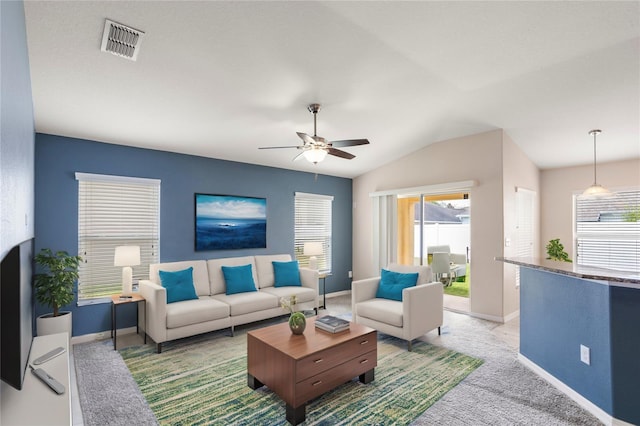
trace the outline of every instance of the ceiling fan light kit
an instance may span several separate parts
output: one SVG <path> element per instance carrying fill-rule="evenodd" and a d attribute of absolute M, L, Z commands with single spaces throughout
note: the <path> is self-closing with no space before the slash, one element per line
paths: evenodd
<path fill-rule="evenodd" d="M 602 131 L 598 129 L 590 130 L 589 134 L 593 136 L 594 160 L 593 164 L 594 178 L 593 184 L 584 191 L 581 195 L 581 197 L 590 198 L 594 198 L 607 197 L 612 195 L 611 191 L 610 191 L 601 185 L 597 183 L 596 172 L 596 138 Z"/>
<path fill-rule="evenodd" d="M 258 149 L 268 149 L 295 148 L 304 151 L 292 159 L 295 161 L 302 156 L 310 162 L 316 164 L 324 160 L 328 154 L 345 159 L 352 159 L 356 156 L 334 147 L 346 147 L 370 144 L 367 139 L 358 139 L 348 140 L 328 141 L 324 138 L 317 135 L 317 113 L 321 110 L 321 105 L 317 103 L 313 103 L 308 106 L 308 111 L 312 113 L 314 118 L 314 135 L 312 136 L 298 131 L 297 134 L 303 141 L 303 145 L 294 146 L 261 147 Z"/>

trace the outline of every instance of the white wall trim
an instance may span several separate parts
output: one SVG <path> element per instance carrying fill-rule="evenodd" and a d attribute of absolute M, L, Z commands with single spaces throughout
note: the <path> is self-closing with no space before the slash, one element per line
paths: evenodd
<path fill-rule="evenodd" d="M 71 339 L 71 343 L 72 345 L 84 343 L 101 340 L 110 339 L 111 334 L 110 330 L 101 332 L 93 333 L 77 336 L 73 336 Z M 135 334 L 137 330 L 135 326 L 124 328 L 117 330 L 117 336 L 121 336 L 129 334 Z"/>
<path fill-rule="evenodd" d="M 466 181 L 452 182 L 415 187 L 395 189 L 373 192 L 368 195 L 371 197 L 377 197 L 390 195 L 413 194 L 443 194 L 457 192 L 467 191 L 476 185 L 476 180 L 468 180 Z"/>
<path fill-rule="evenodd" d="M 342 290 L 344 291 L 340 291 L 329 293 L 326 294 L 326 298 L 332 298 L 341 296 L 350 295 L 351 294 L 351 290 Z"/>
<path fill-rule="evenodd" d="M 491 321 L 494 322 L 500 323 L 504 323 L 504 317 L 490 315 L 477 313 L 473 312 L 469 312 L 468 314 L 473 317 Z"/>
<path fill-rule="evenodd" d="M 524 354 L 518 353 L 518 360 L 525 366 L 570 398 L 583 408 L 595 416 L 607 426 L 632 426 L 630 423 L 614 418 L 599 407 L 594 404 L 583 396 L 523 355 Z"/>
<path fill-rule="evenodd" d="M 520 310 L 518 310 L 516 311 L 511 313 L 504 317 L 504 322 L 508 322 L 520 316 Z"/>

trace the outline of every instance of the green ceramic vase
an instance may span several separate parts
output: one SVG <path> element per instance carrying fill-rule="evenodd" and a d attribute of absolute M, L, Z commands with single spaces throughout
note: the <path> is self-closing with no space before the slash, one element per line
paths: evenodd
<path fill-rule="evenodd" d="M 290 315 L 289 321 L 289 325 L 292 333 L 298 335 L 303 334 L 306 326 L 306 318 L 303 312 L 295 312 Z"/>

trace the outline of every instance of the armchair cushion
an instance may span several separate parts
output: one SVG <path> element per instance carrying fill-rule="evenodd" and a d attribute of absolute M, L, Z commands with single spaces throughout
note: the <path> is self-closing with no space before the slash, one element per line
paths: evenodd
<path fill-rule="evenodd" d="M 402 301 L 402 290 L 405 288 L 415 286 L 418 279 L 418 273 L 403 273 L 395 272 L 384 269 L 381 270 L 381 278 L 376 295 L 376 297 L 398 301 Z"/>
<path fill-rule="evenodd" d="M 274 287 L 295 286 L 301 286 L 300 274 L 299 269 L 298 261 L 283 262 L 273 261 L 274 277 L 275 275 Z"/>
<path fill-rule="evenodd" d="M 226 288 L 226 294 L 228 295 L 247 292 L 253 292 L 257 291 L 253 277 L 251 264 L 240 266 L 221 266 L 225 280 Z"/>
<path fill-rule="evenodd" d="M 161 284 L 166 290 L 167 303 L 172 303 L 182 301 L 198 299 L 198 297 L 195 291 L 193 280 L 193 267 L 188 268 L 180 271 L 164 271 L 160 270 L 159 273 Z"/>

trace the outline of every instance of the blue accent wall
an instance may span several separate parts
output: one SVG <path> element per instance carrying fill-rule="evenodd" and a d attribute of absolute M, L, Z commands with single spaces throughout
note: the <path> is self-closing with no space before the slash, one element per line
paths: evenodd
<path fill-rule="evenodd" d="M 520 353 L 613 417 L 632 424 L 640 424 L 640 407 L 637 401 L 638 388 L 640 381 L 640 331 L 640 288 L 627 288 L 615 286 L 611 283 L 582 279 L 521 266 L 520 331 Z M 580 362 L 580 344 L 590 347 L 590 366 Z"/>
<path fill-rule="evenodd" d="M 0 224 L 0 259 L 4 257 L 14 246 L 34 237 L 34 155 L 35 135 L 31 85 L 25 21 L 24 6 L 23 1 L 0 1 L 0 62 L 2 69 L 0 73 L 1 82 L 0 107 Z"/>
<path fill-rule="evenodd" d="M 640 288 L 611 287 L 611 335 L 612 357 L 613 407 L 614 416 L 632 424 L 640 425 L 640 405 L 638 401 L 638 391 L 640 387 Z"/>
<path fill-rule="evenodd" d="M 117 175 L 161 179 L 161 232 L 160 256 L 162 262 L 196 259 L 205 259 L 262 254 L 293 253 L 294 235 L 294 192 L 303 192 L 333 195 L 333 275 L 326 280 L 327 293 L 349 289 L 348 271 L 352 269 L 352 179 L 318 175 L 316 180 L 315 174 L 154 150 L 136 148 L 45 134 L 36 134 L 35 157 L 35 249 L 48 248 L 77 253 L 77 229 L 78 193 L 75 172 Z M 267 198 L 267 249 L 196 252 L 194 248 L 194 193 L 205 193 Z M 74 303 L 66 309 L 73 311 L 73 336 L 110 330 L 110 304 L 104 304 L 79 307 Z M 130 309 L 118 309 L 118 328 L 135 325 L 135 310 L 133 306 L 122 306 Z M 44 308 L 38 307 L 38 316 Z"/>
<path fill-rule="evenodd" d="M 572 277 L 521 267 L 520 352 L 530 360 L 607 412 L 612 413 L 611 368 L 609 322 L 608 286 Z M 590 347 L 591 365 L 586 365 L 580 361 L 580 344 Z"/>

